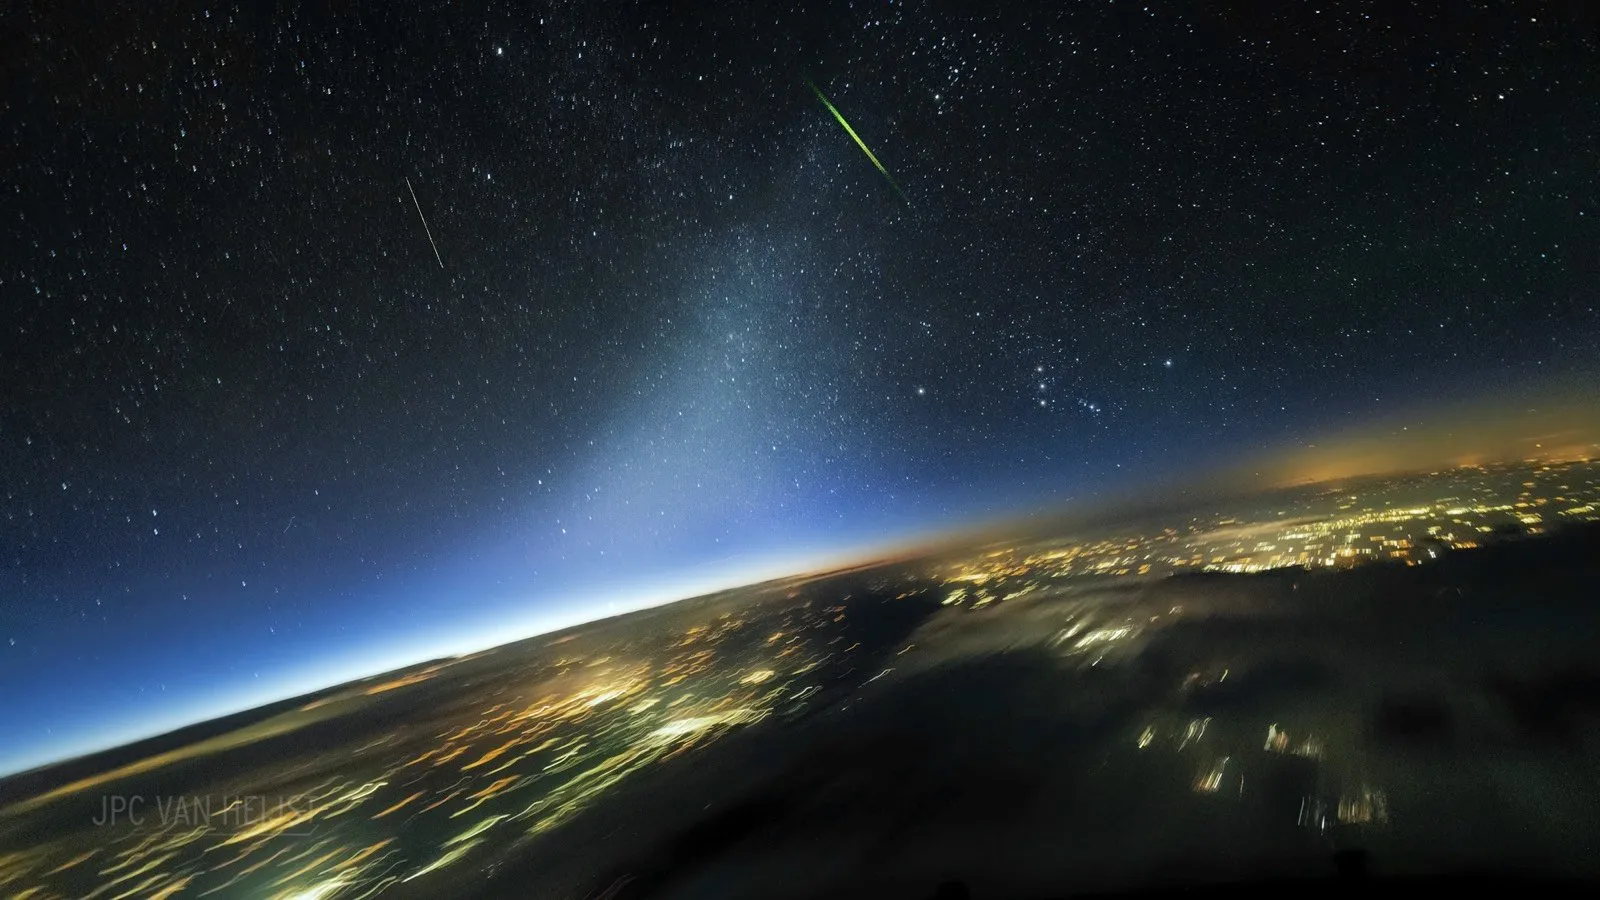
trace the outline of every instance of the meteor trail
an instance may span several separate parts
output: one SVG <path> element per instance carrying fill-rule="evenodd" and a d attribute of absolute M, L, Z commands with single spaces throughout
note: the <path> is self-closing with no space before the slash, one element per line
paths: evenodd
<path fill-rule="evenodd" d="M 424 215 L 408 177 L 406 177 L 405 181 L 421 220 L 428 238 L 441 268 L 444 268 L 443 262 Z"/>
<path fill-rule="evenodd" d="M 818 98 L 869 159 L 903 201 L 909 203 L 909 200 L 882 164 L 857 134 L 849 123 L 823 93 L 816 84 L 808 79 L 807 83 L 812 89 Z"/>

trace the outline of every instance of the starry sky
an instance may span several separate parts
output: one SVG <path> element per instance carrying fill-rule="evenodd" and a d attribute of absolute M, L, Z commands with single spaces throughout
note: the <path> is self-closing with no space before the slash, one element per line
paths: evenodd
<path fill-rule="evenodd" d="M 14 6 L 0 35 L 0 396 L 0 773 L 437 654 L 484 645 L 1037 505 L 1066 504 L 1206 468 L 1311 434 L 1498 386 L 1592 371 L 1600 342 L 1600 38 L 1584 5 L 1364 4 L 561 3 L 97 4 L 75 1 Z M 898 194 L 813 93 L 816 84 L 904 191 Z"/>

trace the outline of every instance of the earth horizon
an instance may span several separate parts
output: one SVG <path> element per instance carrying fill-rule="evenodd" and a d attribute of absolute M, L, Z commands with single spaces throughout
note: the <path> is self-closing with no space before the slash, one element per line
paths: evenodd
<path fill-rule="evenodd" d="M 1594 767 L 1600 673 L 1586 654 L 1600 539 L 1600 463 L 1528 461 L 1273 491 L 1194 510 L 1109 517 L 1066 533 L 1013 534 L 849 570 L 785 578 L 602 620 L 466 656 L 432 661 L 0 780 L 0 887 L 17 896 L 173 896 L 177 891 L 287 897 L 388 895 L 686 897 L 710 893 L 923 897 L 952 882 L 985 897 L 1332 873 L 1338 853 L 1355 850 L 1379 873 L 1434 871 L 1471 863 L 1595 877 L 1580 836 L 1600 815 L 1592 798 L 1560 789 L 1572 766 Z M 1484 847 L 1469 825 L 1489 812 L 1519 821 L 1529 836 Z"/>

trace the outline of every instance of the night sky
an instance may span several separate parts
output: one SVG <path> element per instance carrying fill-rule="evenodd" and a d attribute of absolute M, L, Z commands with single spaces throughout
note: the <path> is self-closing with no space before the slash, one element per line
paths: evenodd
<path fill-rule="evenodd" d="M 1263 4 L 1248 10 L 1169 4 L 459 4 L 323 3 L 237 6 L 176 0 L 157 4 L 19 3 L 0 28 L 0 303 L 0 771 L 13 770 L 443 652 L 475 647 L 1016 510 L 1106 495 L 1429 402 L 1594 368 L 1600 343 L 1600 29 L 1582 4 Z M 807 84 L 823 91 L 904 191 L 897 193 Z"/>

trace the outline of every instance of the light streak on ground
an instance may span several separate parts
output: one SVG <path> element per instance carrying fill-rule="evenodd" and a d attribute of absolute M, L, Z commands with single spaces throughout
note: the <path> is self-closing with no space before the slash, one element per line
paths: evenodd
<path fill-rule="evenodd" d="M 0 897 L 253 896 L 352 898 L 376 896 L 418 879 L 429 892 L 455 875 L 427 878 L 453 866 L 484 867 L 511 842 L 542 840 L 658 767 L 770 719 L 804 715 L 850 691 L 880 690 L 917 666 L 924 642 L 904 637 L 877 649 L 854 626 L 858 600 L 814 579 L 795 579 L 649 613 L 648 627 L 610 622 L 351 685 L 252 725 L 48 787 L 0 812 Z M 1186 612 L 1179 604 L 1136 617 L 1074 600 L 1076 585 L 1122 576 L 1137 578 L 1182 571 L 1253 571 L 1278 565 L 1341 567 L 1372 558 L 1409 566 L 1508 526 L 1537 532 L 1546 522 L 1594 517 L 1600 506 L 1600 467 L 1591 464 L 1529 465 L 1519 468 L 1466 470 L 1283 501 L 1253 514 L 1224 509 L 1174 522 L 980 548 L 915 564 L 872 595 L 878 612 L 916 603 L 962 622 L 1012 604 L 1057 603 L 1047 645 L 1066 665 L 1114 664 Z M 1183 792 L 1213 799 L 1243 792 L 1247 758 L 1219 745 L 1231 727 L 1224 719 L 1173 715 L 1142 722 L 1120 740 L 1129 753 L 1194 755 Z M 1323 764 L 1341 751 L 1328 737 L 1279 720 L 1261 741 L 1262 722 L 1248 730 L 1252 751 Z M 1391 813 L 1380 788 L 1351 787 L 1348 797 L 1307 808 L 1307 822 L 1382 823 Z M 143 821 L 90 826 L 103 795 L 148 794 Z M 156 801 L 172 771 L 199 780 L 193 796 Z M 1231 681 L 1227 664 L 1189 673 L 1180 690 Z"/>

